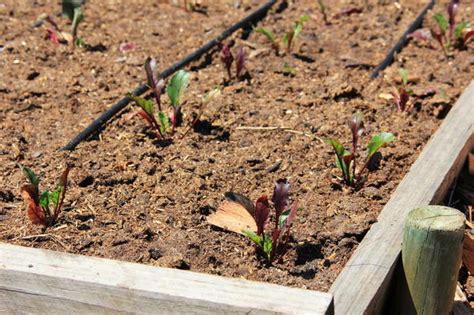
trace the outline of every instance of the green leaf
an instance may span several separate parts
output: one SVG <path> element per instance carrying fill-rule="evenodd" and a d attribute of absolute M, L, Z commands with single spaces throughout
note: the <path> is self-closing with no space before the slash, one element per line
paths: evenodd
<path fill-rule="evenodd" d="M 62 14 L 66 16 L 72 21 L 74 20 L 75 10 L 76 9 L 81 7 L 84 2 L 83 0 L 62 0 Z"/>
<path fill-rule="evenodd" d="M 257 28 L 256 27 L 255 32 L 256 32 L 260 33 L 267 37 L 268 41 L 269 39 L 273 44 L 275 41 L 275 37 L 273 33 L 271 31 L 261 27 Z"/>
<path fill-rule="evenodd" d="M 448 20 L 440 13 L 437 13 L 433 15 L 433 18 L 438 25 L 440 29 L 442 32 L 446 32 L 448 30 L 449 24 Z"/>
<path fill-rule="evenodd" d="M 242 233 L 249 238 L 256 244 L 261 247 L 262 247 L 262 237 L 258 235 L 253 231 L 247 230 L 243 230 Z"/>
<path fill-rule="evenodd" d="M 384 145 L 394 140 L 395 136 L 391 133 L 382 132 L 372 137 L 367 147 L 368 151 L 368 154 L 367 159 L 369 159 Z"/>
<path fill-rule="evenodd" d="M 463 33 L 464 29 L 469 28 L 470 24 L 470 23 L 466 21 L 461 21 L 463 22 L 458 23 L 455 28 L 454 32 L 456 40 L 457 39 L 462 39 L 463 37 Z"/>
<path fill-rule="evenodd" d="M 294 38 L 298 37 L 302 30 L 305 22 L 306 22 L 309 20 L 309 16 L 303 15 L 305 16 L 301 16 L 299 20 L 296 23 L 294 29 L 294 33 L 293 38 Z"/>
<path fill-rule="evenodd" d="M 39 181 L 38 177 L 35 174 L 30 168 L 26 167 L 20 166 L 23 172 L 33 186 L 35 186 L 36 189 L 38 189 Z"/>
<path fill-rule="evenodd" d="M 400 67 L 399 72 L 403 85 L 407 85 L 408 83 L 408 71 L 406 69 L 402 68 L 401 69 Z"/>
<path fill-rule="evenodd" d="M 46 210 L 49 209 L 50 199 L 50 193 L 49 191 L 45 191 L 41 194 L 39 202 L 42 208 Z"/>
<path fill-rule="evenodd" d="M 150 116 L 154 116 L 154 102 L 153 100 L 149 100 L 139 97 L 135 97 L 130 95 L 129 97 L 140 107 Z"/>
<path fill-rule="evenodd" d="M 163 112 L 159 112 L 158 115 L 158 119 L 160 126 L 160 130 L 163 134 L 164 133 L 170 128 L 170 121 L 168 116 Z"/>
<path fill-rule="evenodd" d="M 181 104 L 181 98 L 185 91 L 189 83 L 189 75 L 185 70 L 180 70 L 174 74 L 170 81 L 169 85 L 168 85 L 166 90 L 171 103 L 173 107 L 179 107 Z"/>
<path fill-rule="evenodd" d="M 336 166 L 342 171 L 344 180 L 347 184 L 352 185 L 354 175 L 351 171 L 351 167 L 353 159 L 351 158 L 347 164 L 344 157 L 352 156 L 350 152 L 344 148 L 344 146 L 334 139 L 326 139 L 325 142 L 333 147 L 336 157 Z"/>
<path fill-rule="evenodd" d="M 326 139 L 325 142 L 333 147 L 334 150 L 336 155 L 336 166 L 344 172 L 347 167 L 346 163 L 344 162 L 343 157 L 351 153 L 345 148 L 344 147 L 344 146 L 335 139 Z"/>
<path fill-rule="evenodd" d="M 61 186 L 59 186 L 56 190 L 50 193 L 49 198 L 49 202 L 53 204 L 56 208 L 58 206 L 59 202 L 60 196 L 64 188 Z"/>
<path fill-rule="evenodd" d="M 272 239 L 269 237 L 265 237 L 263 241 L 263 245 L 262 248 L 263 250 L 266 254 L 268 259 L 270 260 L 271 256 L 272 248 L 273 248 Z"/>

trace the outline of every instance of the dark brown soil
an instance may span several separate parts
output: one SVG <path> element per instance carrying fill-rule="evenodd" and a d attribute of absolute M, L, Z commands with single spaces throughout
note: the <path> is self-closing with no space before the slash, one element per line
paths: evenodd
<path fill-rule="evenodd" d="M 158 142 L 137 115 L 131 119 L 116 117 L 95 139 L 80 144 L 75 151 L 66 153 L 57 151 L 96 117 L 145 79 L 143 63 L 147 56 L 156 56 L 160 67 L 165 68 L 218 34 L 226 27 L 248 14 L 259 5 L 259 1 L 221 2 L 207 1 L 208 14 L 189 13 L 163 1 L 99 1 L 85 5 L 86 19 L 78 31 L 93 50 L 57 47 L 45 39 L 45 27 L 32 28 L 32 24 L 41 13 L 57 13 L 60 9 L 56 1 L 19 2 L 8 0 L 0 8 L 0 61 L 1 65 L 0 80 L 0 240 L 10 243 L 249 279 L 318 290 L 328 289 L 438 125 L 472 78 L 474 43 L 448 57 L 433 43 L 433 49 L 411 42 L 379 80 L 368 80 L 369 74 L 422 8 L 423 4 L 412 1 L 367 1 L 332 1 L 329 10 L 331 25 L 325 25 L 315 1 L 296 1 L 272 10 L 259 24 L 281 36 L 301 14 L 310 16 L 292 55 L 276 56 L 271 50 L 259 51 L 269 45 L 261 34 L 237 32 L 233 38 L 251 54 L 261 53 L 248 61 L 249 80 L 233 80 L 223 87 L 222 95 L 210 103 L 196 128 L 181 141 L 175 134 L 171 143 Z M 267 268 L 256 258 L 254 248 L 247 238 L 208 226 L 206 216 L 216 210 L 226 190 L 241 192 L 254 199 L 263 194 L 271 194 L 275 180 L 283 177 L 290 179 L 292 200 L 297 200 L 302 208 L 294 225 L 294 236 L 283 262 Z M 331 149 L 317 139 L 335 136 L 349 145 L 348 117 L 357 112 L 365 114 L 366 130 L 362 140 L 364 147 L 372 134 L 384 131 L 396 133 L 397 140 L 381 150 L 383 156 L 378 169 L 370 172 L 363 188 L 354 192 L 339 183 Z M 70 189 L 58 224 L 45 232 L 28 222 L 18 188 L 26 182 L 17 163 L 31 167 L 41 175 L 43 188 L 52 185 L 66 163 L 73 164 Z M 184 108 L 185 120 L 198 108 L 200 97 L 217 85 L 222 85 L 226 76 L 216 52 L 188 67 L 192 77 Z M 379 96 L 392 90 L 401 66 L 420 79 L 411 85 L 415 91 L 438 90 L 438 94 L 418 98 L 409 114 L 400 114 L 393 104 Z M 343 8 L 352 6 L 363 8 L 363 13 L 337 19 L 331 17 Z M 473 5 L 463 3 L 462 17 L 474 22 Z M 301 133 L 284 130 L 249 130 L 236 127 L 288 127 Z M 138 48 L 124 54 L 117 49 L 123 42 L 133 42 Z M 296 75 L 290 76 L 283 71 L 285 62 L 296 70 Z M 58 18 L 62 27 L 68 28 L 66 21 Z"/>

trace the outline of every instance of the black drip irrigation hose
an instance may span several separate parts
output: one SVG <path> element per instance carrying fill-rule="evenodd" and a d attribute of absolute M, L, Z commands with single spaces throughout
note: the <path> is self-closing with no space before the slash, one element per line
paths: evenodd
<path fill-rule="evenodd" d="M 412 24 L 410 25 L 396 44 L 392 48 L 388 53 L 385 58 L 374 70 L 370 75 L 370 79 L 374 79 L 378 77 L 380 71 L 384 70 L 387 67 L 393 63 L 396 54 L 400 52 L 403 47 L 407 44 L 408 40 L 408 34 L 412 33 L 422 25 L 424 18 L 428 11 L 432 8 L 435 3 L 435 0 L 431 0 L 423 9 Z"/>
<path fill-rule="evenodd" d="M 226 29 L 224 32 L 181 60 L 172 65 L 161 73 L 160 74 L 160 78 L 165 78 L 173 74 L 173 73 L 199 58 L 232 34 L 239 29 L 247 26 L 265 14 L 276 2 L 276 0 L 271 0 L 243 19 Z M 128 105 L 131 99 L 128 97 L 124 97 L 109 109 L 103 113 L 95 120 L 75 137 L 70 142 L 60 149 L 61 151 L 72 150 L 81 142 L 88 138 L 104 125 L 104 124 Z M 147 84 L 142 84 L 130 93 L 134 96 L 138 96 L 144 94 L 149 88 Z"/>

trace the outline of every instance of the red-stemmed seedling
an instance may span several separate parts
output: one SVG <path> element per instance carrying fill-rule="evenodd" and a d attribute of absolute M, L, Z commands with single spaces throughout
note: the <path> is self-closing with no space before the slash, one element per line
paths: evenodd
<path fill-rule="evenodd" d="M 357 160 L 359 157 L 358 150 L 360 137 L 362 136 L 364 129 L 363 119 L 361 114 L 356 114 L 348 121 L 352 136 L 352 143 L 350 150 L 347 150 L 338 140 L 331 138 L 326 140 L 327 144 L 331 145 L 334 150 L 336 158 L 336 166 L 341 170 L 343 183 L 354 188 L 358 187 L 363 181 L 363 172 L 367 169 L 370 162 L 375 153 L 384 145 L 394 140 L 395 136 L 391 133 L 382 132 L 372 137 L 367 146 L 367 156 L 363 165 L 359 170 L 357 167 Z"/>
<path fill-rule="evenodd" d="M 256 200 L 253 210 L 253 216 L 257 228 L 257 232 L 249 230 L 243 231 L 245 235 L 251 239 L 256 245 L 259 251 L 264 254 L 267 261 L 271 263 L 277 259 L 283 257 L 287 249 L 287 245 L 290 235 L 291 226 L 296 217 L 297 211 L 297 203 L 295 202 L 290 206 L 288 197 L 290 185 L 287 179 L 279 179 L 276 183 L 274 188 L 273 195 L 271 200 L 275 211 L 274 220 L 274 226 L 270 228 L 270 203 L 267 196 L 262 196 Z"/>
<path fill-rule="evenodd" d="M 45 228 L 53 226 L 57 221 L 65 197 L 67 186 L 67 179 L 70 167 L 66 167 L 59 179 L 58 183 L 55 190 L 41 192 L 39 188 L 40 180 L 31 169 L 21 166 L 22 171 L 28 179 L 29 183 L 22 186 L 20 190 L 27 208 L 27 214 L 32 223 L 35 224 L 41 225 Z"/>

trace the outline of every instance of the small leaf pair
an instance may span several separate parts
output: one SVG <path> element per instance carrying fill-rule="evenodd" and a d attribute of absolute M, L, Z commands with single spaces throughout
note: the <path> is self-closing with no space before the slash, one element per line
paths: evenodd
<path fill-rule="evenodd" d="M 338 140 L 330 138 L 326 140 L 326 143 L 333 147 L 336 158 L 336 166 L 342 171 L 342 180 L 347 186 L 356 187 L 362 182 L 362 175 L 364 171 L 368 166 L 375 153 L 384 145 L 394 140 L 395 136 L 391 133 L 382 132 L 372 137 L 367 146 L 367 156 L 361 169 L 357 169 L 358 149 L 358 145 L 360 138 L 363 133 L 364 129 L 362 116 L 359 114 L 355 114 L 348 123 L 352 134 L 352 145 L 350 150 L 347 150 Z"/>
<path fill-rule="evenodd" d="M 243 47 L 239 47 L 236 54 L 235 58 L 230 49 L 232 42 L 227 43 L 219 43 L 220 51 L 220 58 L 227 72 L 229 80 L 233 79 L 232 78 L 232 65 L 235 60 L 236 70 L 236 79 L 240 79 L 244 73 L 243 71 L 246 69 L 247 55 Z"/>
<path fill-rule="evenodd" d="M 291 29 L 283 36 L 282 41 L 283 45 L 286 49 L 287 53 L 291 53 L 293 44 L 296 38 L 299 36 L 303 29 L 305 23 L 309 20 L 309 16 L 304 15 L 299 18 L 295 23 Z M 275 52 L 278 56 L 280 49 L 280 45 L 275 36 L 274 33 L 267 29 L 259 27 L 255 29 L 255 31 L 262 34 L 270 41 Z"/>
<path fill-rule="evenodd" d="M 38 178 L 32 170 L 26 167 L 20 167 L 30 183 L 22 186 L 20 190 L 27 208 L 27 214 L 32 223 L 42 225 L 46 228 L 52 226 L 56 223 L 59 216 L 66 192 L 67 186 L 67 179 L 70 168 L 66 167 L 59 179 L 58 183 L 55 189 L 56 190 L 40 192 L 39 187 L 40 182 Z"/>
<path fill-rule="evenodd" d="M 132 99 L 141 109 L 138 113 L 155 131 L 157 138 L 161 139 L 165 138 L 165 134 L 170 128 L 171 124 L 173 134 L 179 122 L 181 115 L 182 97 L 189 84 L 189 73 L 183 70 L 177 71 L 171 79 L 166 89 L 167 94 L 170 101 L 171 107 L 169 116 L 162 110 L 161 97 L 163 89 L 165 84 L 163 80 L 159 78 L 157 67 L 157 61 L 153 58 L 147 58 L 145 64 L 145 68 L 148 86 L 152 89 L 155 101 L 158 111 L 155 111 L 155 105 L 153 101 L 145 98 L 134 96 L 129 94 L 128 97 Z"/>
<path fill-rule="evenodd" d="M 406 112 L 408 109 L 408 103 L 410 99 L 410 95 L 412 94 L 412 91 L 407 89 L 409 79 L 408 76 L 408 71 L 402 67 L 399 71 L 402 84 L 398 89 L 394 89 L 391 93 L 393 97 L 394 101 L 395 104 L 400 112 Z"/>

